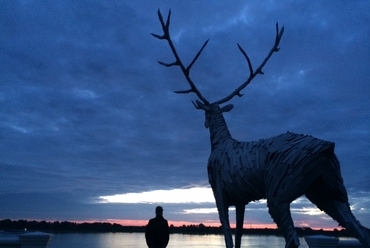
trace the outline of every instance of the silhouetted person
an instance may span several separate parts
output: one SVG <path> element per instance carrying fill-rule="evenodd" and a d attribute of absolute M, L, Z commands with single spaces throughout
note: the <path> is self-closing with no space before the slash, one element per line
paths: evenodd
<path fill-rule="evenodd" d="M 163 209 L 161 206 L 157 206 L 155 210 L 156 216 L 155 218 L 149 220 L 149 221 L 146 227 L 145 234 L 146 242 L 149 248 L 165 248 L 167 245 L 169 241 L 169 229 L 168 222 L 167 220 L 163 218 Z"/>

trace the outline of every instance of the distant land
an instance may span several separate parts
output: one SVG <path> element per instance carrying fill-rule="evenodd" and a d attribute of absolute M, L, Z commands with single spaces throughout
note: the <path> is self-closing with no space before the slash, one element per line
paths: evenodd
<path fill-rule="evenodd" d="M 137 232 L 145 232 L 145 226 L 123 226 L 119 224 L 114 224 L 102 222 L 88 223 L 79 223 L 64 221 L 56 221 L 52 222 L 42 221 L 16 220 L 5 219 L 0 221 L 0 230 L 7 232 L 39 231 L 51 233 L 96 233 L 119 232 L 126 232 L 130 233 Z M 223 234 L 221 227 L 208 227 L 201 223 L 198 225 L 185 225 L 177 227 L 172 225 L 170 227 L 170 233 L 207 235 L 208 234 Z M 316 230 L 309 228 L 296 228 L 297 232 L 299 236 L 318 235 L 323 235 L 339 237 L 353 237 L 349 232 L 343 229 L 335 229 L 331 231 L 320 229 L 321 230 Z M 269 235 L 282 236 L 282 233 L 277 229 L 268 228 L 260 229 L 249 228 L 243 230 L 245 235 L 251 234 L 256 235 Z M 232 229 L 234 233 L 236 229 Z"/>

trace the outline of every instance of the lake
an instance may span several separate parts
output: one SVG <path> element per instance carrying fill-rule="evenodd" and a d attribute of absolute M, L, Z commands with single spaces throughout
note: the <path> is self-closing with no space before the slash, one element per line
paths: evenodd
<path fill-rule="evenodd" d="M 147 247 L 145 241 L 144 233 L 105 233 L 91 234 L 70 233 L 66 234 L 54 234 L 52 239 L 47 248 L 86 248 L 84 247 L 93 248 L 121 248 L 125 247 L 136 248 L 143 248 Z M 195 235 L 175 234 L 171 234 L 169 243 L 167 247 L 172 248 L 218 248 L 225 248 L 224 237 L 221 235 Z M 255 248 L 285 247 L 285 242 L 283 237 L 258 235 L 244 235 L 242 238 L 242 247 Z M 304 238 L 300 238 L 301 243 L 300 248 L 308 248 Z"/>

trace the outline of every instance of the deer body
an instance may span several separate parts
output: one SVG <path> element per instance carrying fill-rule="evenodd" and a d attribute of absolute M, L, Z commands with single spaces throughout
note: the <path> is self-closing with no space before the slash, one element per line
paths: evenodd
<path fill-rule="evenodd" d="M 208 173 L 209 181 L 213 191 L 221 222 L 224 230 L 227 247 L 233 247 L 230 226 L 228 218 L 228 209 L 231 205 L 236 207 L 237 218 L 236 247 L 240 247 L 245 205 L 252 201 L 263 199 L 267 199 L 270 214 L 278 226 L 283 231 L 288 247 L 299 247 L 299 242 L 290 213 L 289 206 L 292 201 L 304 194 L 315 204 L 319 206 L 322 199 L 341 205 L 348 213 L 337 218 L 335 213 L 331 216 L 344 226 L 347 221 L 357 227 L 349 228 L 356 231 L 360 229 L 365 230 L 362 240 L 366 240 L 366 229 L 357 224 L 355 217 L 350 213 L 347 194 L 343 184 L 343 180 L 339 172 L 339 163 L 334 153 L 334 143 L 318 139 L 311 136 L 288 132 L 271 138 L 248 142 L 240 142 L 232 138 L 230 134 L 220 108 L 216 106 L 211 106 L 206 118 L 206 126 L 209 126 L 212 151 L 208 161 Z M 321 206 L 330 216 L 333 211 L 330 207 Z M 320 197 L 315 196 L 319 193 Z"/>
<path fill-rule="evenodd" d="M 325 212 L 354 235 L 366 247 L 370 248 L 370 230 L 360 224 L 351 212 L 347 194 L 340 172 L 339 162 L 334 152 L 334 143 L 322 140 L 306 135 L 301 135 L 289 132 L 267 139 L 249 142 L 240 142 L 232 138 L 226 124 L 223 113 L 231 110 L 233 105 L 220 106 L 236 96 L 242 97 L 241 91 L 259 74 L 263 74 L 262 69 L 274 52 L 279 52 L 278 46 L 285 29 L 276 26 L 276 32 L 275 43 L 262 63 L 254 70 L 251 61 L 239 44 L 238 47 L 246 59 L 249 67 L 249 76 L 245 82 L 223 99 L 210 103 L 199 91 L 190 77 L 190 70 L 209 41 L 207 39 L 190 64 L 186 67 L 181 60 L 171 39 L 169 29 L 171 12 L 169 12 L 166 23 L 158 9 L 158 15 L 164 34 L 162 35 L 152 34 L 156 39 L 167 40 L 176 61 L 171 63 L 158 62 L 166 67 L 179 66 L 191 88 L 187 90 L 175 91 L 177 93 L 195 93 L 199 99 L 192 103 L 198 109 L 205 111 L 205 126 L 210 130 L 211 152 L 208 161 L 208 176 L 214 195 L 225 238 L 226 248 L 233 248 L 233 243 L 228 214 L 228 207 L 235 206 L 236 212 L 236 224 L 235 247 L 240 248 L 243 227 L 245 207 L 249 202 L 266 198 L 269 212 L 274 221 L 282 232 L 286 241 L 286 248 L 294 248 L 299 246 L 299 241 L 290 212 L 290 203 L 299 197 L 304 195 L 321 210 Z"/>

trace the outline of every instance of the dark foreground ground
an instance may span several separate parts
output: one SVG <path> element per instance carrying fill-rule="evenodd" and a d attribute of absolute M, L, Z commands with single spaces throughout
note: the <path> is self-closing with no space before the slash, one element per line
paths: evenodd
<path fill-rule="evenodd" d="M 118 224 L 104 223 L 99 222 L 93 223 L 77 223 L 65 221 L 60 222 L 58 221 L 53 222 L 39 221 L 15 220 L 5 219 L 0 221 L 0 229 L 9 232 L 24 231 L 22 230 L 33 231 L 39 231 L 55 233 L 90 233 L 113 232 L 145 232 L 145 226 L 123 226 Z M 176 227 L 171 225 L 170 230 L 171 233 L 191 234 L 222 234 L 222 229 L 219 227 L 208 227 L 202 224 L 197 225 L 192 225 Z M 295 228 L 300 236 L 315 235 L 326 235 L 339 237 L 352 237 L 352 235 L 343 229 L 339 230 L 335 229 L 331 231 L 322 230 L 314 230 L 310 228 Z M 264 229 L 244 229 L 244 234 L 263 235 L 272 235 L 281 236 L 281 232 L 277 229 L 272 229 L 266 228 Z"/>

